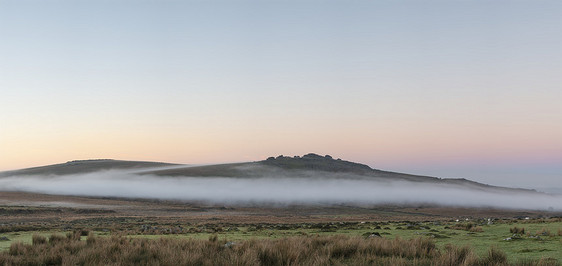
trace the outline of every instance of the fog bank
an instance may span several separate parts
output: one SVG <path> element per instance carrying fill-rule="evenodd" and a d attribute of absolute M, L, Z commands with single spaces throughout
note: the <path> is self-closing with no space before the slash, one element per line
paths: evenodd
<path fill-rule="evenodd" d="M 562 196 L 536 193 L 518 192 L 500 192 L 433 183 L 407 182 L 391 182 L 363 179 L 322 178 L 296 178 L 278 177 L 256 178 L 194 177 L 167 177 L 148 175 L 140 175 L 123 171 L 102 171 L 88 174 L 56 176 L 16 176 L 0 178 L 0 191 L 20 191 L 64 195 L 144 198 L 170 200 L 203 201 L 216 204 L 237 205 L 266 203 L 271 204 L 353 204 L 361 205 L 370 204 L 434 204 L 448 206 L 487 207 L 562 211 Z"/>

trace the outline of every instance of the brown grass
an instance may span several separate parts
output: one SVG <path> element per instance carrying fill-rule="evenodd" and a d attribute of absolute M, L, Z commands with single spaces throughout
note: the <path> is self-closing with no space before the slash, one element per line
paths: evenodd
<path fill-rule="evenodd" d="M 480 264 L 485 265 L 508 265 L 508 261 L 507 256 L 504 252 L 500 250 L 495 247 L 491 247 L 488 251 L 487 256 L 481 259 Z"/>
<path fill-rule="evenodd" d="M 213 237 L 208 240 L 180 239 L 163 238 L 156 240 L 137 238 L 128 238 L 123 236 L 97 237 L 90 233 L 85 241 L 79 241 L 80 231 L 66 236 L 52 234 L 48 239 L 34 234 L 32 246 L 13 242 L 8 252 L 0 253 L 0 265 L 329 265 L 465 265 L 507 265 L 507 258 L 504 252 L 491 248 L 486 256 L 480 258 L 469 248 L 449 245 L 439 251 L 432 240 L 427 238 L 419 238 L 410 240 L 396 239 L 351 237 L 343 236 L 306 236 L 277 239 L 250 240 L 233 243 Z M 539 263 L 531 261 L 527 265 L 539 265 Z"/>
<path fill-rule="evenodd" d="M 473 223 L 471 222 L 467 222 L 469 223 L 459 223 L 452 226 L 449 228 L 456 230 L 461 230 L 473 232 L 482 232 L 483 230 L 481 226 L 477 226 Z"/>
<path fill-rule="evenodd" d="M 474 253 L 471 248 L 467 247 L 468 246 L 463 247 L 459 247 L 448 244 L 445 248 L 445 252 L 443 254 L 435 264 L 442 265 L 478 265 L 479 259 Z"/>
<path fill-rule="evenodd" d="M 536 232 L 536 235 L 549 236 L 553 236 L 550 231 L 551 230 L 547 230 L 549 229 L 543 227 L 542 229 Z"/>
<path fill-rule="evenodd" d="M 46 237 L 37 234 L 33 234 L 32 237 L 32 245 L 39 245 L 47 243 L 47 241 Z"/>
<path fill-rule="evenodd" d="M 477 227 L 473 227 L 468 230 L 471 232 L 483 232 L 483 228 L 480 226 L 475 226 Z"/>
<path fill-rule="evenodd" d="M 516 226 L 512 228 L 510 228 L 510 233 L 515 234 L 525 234 L 525 228 L 519 228 Z"/>

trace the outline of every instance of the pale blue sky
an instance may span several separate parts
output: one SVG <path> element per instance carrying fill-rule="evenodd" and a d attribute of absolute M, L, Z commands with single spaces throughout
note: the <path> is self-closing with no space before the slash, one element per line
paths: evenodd
<path fill-rule="evenodd" d="M 86 158 L 138 159 L 198 163 L 255 160 L 278 154 L 295 155 L 311 152 L 326 153 L 383 169 L 432 175 L 462 177 L 500 185 L 529 185 L 530 176 L 543 183 L 557 185 L 562 175 L 562 2 L 558 1 L 103 1 L 12 1 L 0 0 L 0 126 L 0 170 Z"/>

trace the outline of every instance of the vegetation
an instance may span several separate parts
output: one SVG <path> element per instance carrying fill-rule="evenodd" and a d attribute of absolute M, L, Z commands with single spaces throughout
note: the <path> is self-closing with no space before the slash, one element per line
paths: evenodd
<path fill-rule="evenodd" d="M 525 228 L 519 228 L 516 226 L 512 228 L 510 228 L 510 232 L 514 234 L 525 234 Z"/>
<path fill-rule="evenodd" d="M 559 265 L 562 259 L 562 213 L 522 210 L 454 208 L 427 205 L 405 206 L 348 206 L 342 205 L 320 206 L 224 206 L 194 202 L 190 203 L 144 199 L 71 197 L 17 192 L 3 192 L 0 199 L 9 202 L 38 202 L 38 206 L 0 205 L 0 265 L 193 265 L 343 265 L 549 265 Z M 324 171 L 334 172 L 335 177 L 354 174 L 422 181 L 436 180 L 432 178 L 377 171 L 366 166 L 314 154 L 310 154 L 300 157 L 279 157 L 260 162 L 168 169 L 164 175 L 195 176 L 258 176 L 273 172 L 282 176 L 295 176 L 296 170 L 303 174 Z M 87 172 L 95 168 L 133 168 L 147 166 L 142 162 L 82 161 L 46 167 L 63 175 L 62 170 Z M 50 202 L 69 202 L 69 207 L 50 206 Z M 31 168 L 24 171 L 47 171 L 43 168 Z"/>
<path fill-rule="evenodd" d="M 247 264 L 252 265 L 279 264 L 388 264 L 481 265 L 497 264 L 556 265 L 562 260 L 561 248 L 562 238 L 557 233 L 562 229 L 562 220 L 558 218 L 527 220 L 495 220 L 492 224 L 489 220 L 415 222 L 411 221 L 393 222 L 341 222 L 280 224 L 272 223 L 229 224 L 225 223 L 209 223 L 179 224 L 162 220 L 127 219 L 119 218 L 105 225 L 98 220 L 87 219 L 72 225 L 65 225 L 67 230 L 45 229 L 44 223 L 35 229 L 31 226 L 23 228 L 19 225 L 3 225 L 4 233 L 0 235 L 10 240 L 0 242 L 0 265 L 40 265 L 52 263 L 59 264 L 152 264 L 156 262 L 165 265 L 174 260 L 188 264 L 210 265 L 215 264 Z M 116 254 L 127 254 L 124 258 Z M 21 229 L 30 229 L 35 231 L 26 231 Z M 53 255 L 60 253 L 60 258 Z"/>
<path fill-rule="evenodd" d="M 143 238 L 128 238 L 124 236 L 98 237 L 90 233 L 85 241 L 81 241 L 81 232 L 73 232 L 66 236 L 54 234 L 47 239 L 41 236 L 33 236 L 33 244 L 13 243 L 8 251 L 0 254 L 0 265 L 165 265 L 331 265 L 335 264 L 366 265 L 506 265 L 508 261 L 506 254 L 493 247 L 483 256 L 479 257 L 468 247 L 457 247 L 449 244 L 442 250 L 438 249 L 433 240 L 426 238 L 418 238 L 406 240 L 400 238 L 388 239 L 377 237 L 352 237 L 339 235 L 333 236 L 305 236 L 276 239 L 252 239 L 236 242 L 230 242 L 225 239 L 221 240 L 215 235 L 206 240 L 198 239 L 181 239 L 161 238 L 154 240 Z M 531 261 L 520 262 L 529 265 L 555 265 L 554 261 L 545 260 Z"/>

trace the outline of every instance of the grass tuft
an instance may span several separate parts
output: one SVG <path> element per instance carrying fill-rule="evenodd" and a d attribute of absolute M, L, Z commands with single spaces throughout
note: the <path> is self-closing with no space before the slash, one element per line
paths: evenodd
<path fill-rule="evenodd" d="M 487 255 L 483 258 L 481 259 L 479 264 L 482 265 L 508 265 L 508 259 L 506 254 L 502 251 L 493 246 L 488 250 L 488 251 Z"/>
<path fill-rule="evenodd" d="M 42 236 L 38 234 L 33 234 L 32 237 L 32 245 L 40 245 L 48 243 L 46 237 Z"/>
<path fill-rule="evenodd" d="M 512 228 L 510 228 L 510 233 L 515 234 L 521 234 L 521 235 L 525 234 L 525 228 L 519 228 L 516 226 Z"/>

